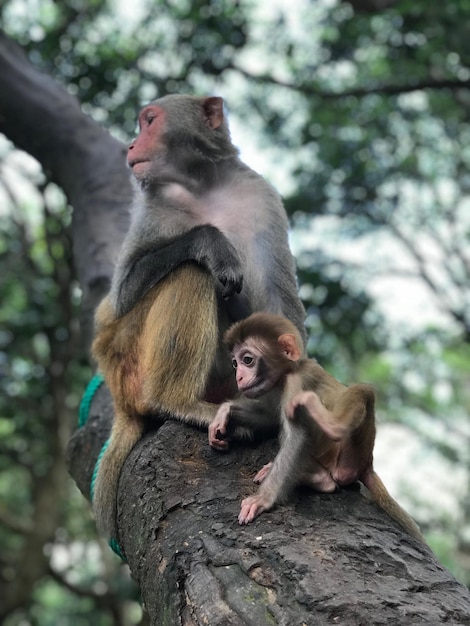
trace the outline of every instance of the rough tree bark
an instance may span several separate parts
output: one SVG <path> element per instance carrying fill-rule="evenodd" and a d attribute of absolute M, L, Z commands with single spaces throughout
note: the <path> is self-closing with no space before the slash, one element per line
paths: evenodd
<path fill-rule="evenodd" d="M 119 497 L 120 545 L 141 591 L 152 625 L 244 625 L 389 624 L 470 624 L 470 593 L 438 563 L 430 550 L 407 536 L 397 525 L 353 488 L 329 496 L 299 491 L 289 504 L 261 517 L 248 527 L 239 527 L 236 520 L 240 499 L 254 489 L 250 476 L 275 453 L 275 441 L 235 447 L 227 454 L 218 454 L 207 447 L 207 434 L 172 421 L 156 423 L 130 454 L 121 474 Z M 77 102 L 57 83 L 36 71 L 16 45 L 0 35 L 0 131 L 40 161 L 49 175 L 62 187 L 74 209 L 74 236 L 76 265 L 84 293 L 84 318 L 88 342 L 92 309 L 109 284 L 113 263 L 126 224 L 130 190 L 123 157 L 123 147 L 81 113 Z M 112 416 L 112 402 L 105 387 L 101 387 L 94 398 L 87 424 L 78 430 L 69 444 L 68 463 L 72 475 L 85 496 L 89 498 L 91 476 L 100 450 L 108 435 Z"/>

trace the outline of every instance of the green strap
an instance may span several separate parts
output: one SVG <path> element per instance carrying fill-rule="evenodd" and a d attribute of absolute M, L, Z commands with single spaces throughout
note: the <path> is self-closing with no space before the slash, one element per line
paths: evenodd
<path fill-rule="evenodd" d="M 100 374 L 96 374 L 89 382 L 84 392 L 79 408 L 79 418 L 78 423 L 79 427 L 84 426 L 88 420 L 91 404 L 97 391 L 104 381 L 104 377 Z M 90 491 L 91 500 L 93 503 L 96 479 L 101 461 L 110 442 L 110 438 L 104 443 L 104 444 L 98 456 L 92 476 Z M 111 538 L 108 542 L 111 549 L 126 563 L 126 560 L 116 539 Z"/>
<path fill-rule="evenodd" d="M 92 503 L 94 499 L 95 489 L 95 485 L 98 472 L 100 464 L 105 452 L 108 447 L 110 442 L 110 438 L 108 438 L 103 445 L 101 450 L 97 458 L 92 477 L 90 488 L 90 495 Z"/>
<path fill-rule="evenodd" d="M 79 408 L 79 419 L 78 424 L 80 428 L 85 425 L 88 419 L 91 405 L 94 396 L 96 392 L 104 381 L 104 377 L 100 374 L 95 374 L 88 384 L 83 395 Z"/>

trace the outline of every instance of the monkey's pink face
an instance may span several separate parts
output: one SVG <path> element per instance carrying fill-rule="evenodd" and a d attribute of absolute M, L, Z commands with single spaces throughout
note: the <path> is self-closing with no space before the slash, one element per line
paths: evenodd
<path fill-rule="evenodd" d="M 129 165 L 133 173 L 137 180 L 142 180 L 153 169 L 156 156 L 162 149 L 162 143 L 161 138 L 164 131 L 166 114 L 162 108 L 152 104 L 143 108 L 138 117 L 139 134 L 133 142 L 129 145 L 127 159 Z"/>
<path fill-rule="evenodd" d="M 253 340 L 250 339 L 241 345 L 235 347 L 232 353 L 232 364 L 236 371 L 236 380 L 238 388 L 247 398 L 255 398 L 272 389 L 277 381 L 277 377 L 266 364 L 262 350 Z"/>

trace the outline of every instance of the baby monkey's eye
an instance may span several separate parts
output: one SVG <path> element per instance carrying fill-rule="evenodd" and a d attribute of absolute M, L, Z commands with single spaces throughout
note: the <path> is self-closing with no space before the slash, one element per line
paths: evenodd
<path fill-rule="evenodd" d="M 232 359 L 232 365 L 234 369 L 237 369 L 237 363 L 236 359 Z"/>
<path fill-rule="evenodd" d="M 245 365 L 250 366 L 254 363 L 254 359 L 253 357 L 249 355 L 245 355 L 242 360 Z"/>

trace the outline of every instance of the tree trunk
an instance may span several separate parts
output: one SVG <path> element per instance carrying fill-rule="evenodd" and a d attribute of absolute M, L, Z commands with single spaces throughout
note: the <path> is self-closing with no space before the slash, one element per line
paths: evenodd
<path fill-rule="evenodd" d="M 249 625 L 382 624 L 470 624 L 470 594 L 437 561 L 428 548 L 406 535 L 394 522 L 353 488 L 329 495 L 299 490 L 289 503 L 263 515 L 249 526 L 240 527 L 237 522 L 240 499 L 255 490 L 251 478 L 257 469 L 275 454 L 275 441 L 234 447 L 223 455 L 208 448 L 206 433 L 173 421 L 156 422 L 130 454 L 121 474 L 118 505 L 120 545 L 141 591 L 152 625 Z M 127 222 L 130 188 L 121 145 L 80 112 L 77 102 L 59 85 L 33 68 L 17 45 L 0 34 L 0 129 L 18 146 L 37 158 L 49 174 L 63 189 L 74 208 L 73 234 L 76 264 L 84 295 L 84 344 L 89 341 L 93 308 L 108 286 L 114 262 Z M 112 403 L 106 388 L 101 386 L 92 402 L 88 422 L 75 433 L 68 447 L 68 466 L 81 491 L 89 498 L 91 478 L 99 452 L 108 435 L 112 417 Z"/>
<path fill-rule="evenodd" d="M 89 345 L 92 332 L 92 312 L 108 289 L 113 267 L 128 224 L 128 214 L 131 198 L 130 175 L 125 162 L 126 147 L 82 113 L 76 99 L 50 77 L 38 71 L 28 60 L 21 48 L 0 31 L 0 130 L 18 147 L 37 159 L 50 179 L 60 186 L 74 209 L 72 222 L 75 262 L 83 293 L 82 331 L 85 345 Z"/>

